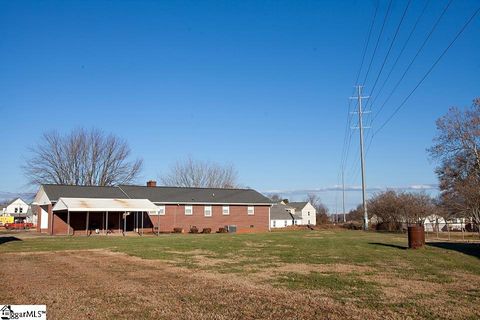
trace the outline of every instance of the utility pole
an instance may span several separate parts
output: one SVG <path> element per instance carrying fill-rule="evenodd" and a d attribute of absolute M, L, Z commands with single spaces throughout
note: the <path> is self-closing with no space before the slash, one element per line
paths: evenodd
<path fill-rule="evenodd" d="M 363 114 L 365 113 L 362 107 L 362 100 L 370 97 L 366 96 L 362 96 L 362 90 L 363 86 L 357 85 L 357 97 L 349 97 L 352 99 L 358 99 L 358 117 L 360 145 L 360 152 L 362 184 L 362 197 L 364 216 L 364 230 L 368 230 L 368 218 L 366 198 L 366 191 L 365 170 L 364 147 L 364 142 L 363 129 L 364 131 L 363 122 Z"/>
<path fill-rule="evenodd" d="M 345 189 L 344 174 L 344 170 L 342 167 L 342 200 L 343 218 L 343 222 L 346 223 L 346 219 L 345 202 Z"/>

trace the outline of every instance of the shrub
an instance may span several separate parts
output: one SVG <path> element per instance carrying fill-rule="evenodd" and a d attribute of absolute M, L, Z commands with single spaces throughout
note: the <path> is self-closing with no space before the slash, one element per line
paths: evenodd
<path fill-rule="evenodd" d="M 218 233 L 227 233 L 228 232 L 226 228 L 222 227 L 220 229 L 219 227 Z"/>
<path fill-rule="evenodd" d="M 175 233 L 183 233 L 183 228 L 177 228 L 179 227 L 173 229 L 174 234 Z"/>
<path fill-rule="evenodd" d="M 202 233 L 206 234 L 210 234 L 211 232 L 211 228 L 203 228 Z"/>
<path fill-rule="evenodd" d="M 190 230 L 190 234 L 191 233 L 195 234 L 199 232 L 198 228 L 195 226 L 191 226 Z"/>

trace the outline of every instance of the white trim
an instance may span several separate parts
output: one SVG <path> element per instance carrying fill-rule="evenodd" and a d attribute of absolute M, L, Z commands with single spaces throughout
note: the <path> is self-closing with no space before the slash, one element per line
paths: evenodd
<path fill-rule="evenodd" d="M 226 205 L 228 206 L 222 206 L 222 215 L 229 215 L 230 213 L 230 206 Z"/>
<path fill-rule="evenodd" d="M 193 215 L 193 206 L 191 205 L 185 205 L 184 208 L 184 214 L 187 215 Z M 189 209 L 190 213 L 187 213 L 187 208 Z"/>
<path fill-rule="evenodd" d="M 255 213 L 255 206 L 247 206 L 247 215 L 254 215 Z M 252 210 L 250 214 L 250 209 Z"/>
<path fill-rule="evenodd" d="M 212 206 L 204 206 L 204 216 L 207 217 L 212 217 Z M 208 211 L 208 215 L 207 213 Z"/>
<path fill-rule="evenodd" d="M 159 205 L 157 206 L 158 210 L 158 211 L 154 213 L 150 213 L 149 215 L 159 215 L 164 216 L 165 214 L 165 205 Z"/>
<path fill-rule="evenodd" d="M 228 205 L 232 206 L 235 205 L 239 205 L 246 206 L 244 205 L 259 206 L 272 206 L 272 204 L 270 203 L 231 203 L 229 202 L 223 203 L 199 202 L 152 202 L 157 205 L 163 204 L 170 205 L 213 205 L 211 206 L 218 205 Z"/>

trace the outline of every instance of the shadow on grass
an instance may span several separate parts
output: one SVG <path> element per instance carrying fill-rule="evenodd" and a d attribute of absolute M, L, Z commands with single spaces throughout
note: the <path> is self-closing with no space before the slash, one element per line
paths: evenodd
<path fill-rule="evenodd" d="M 461 253 L 473 256 L 480 259 L 480 244 L 478 243 L 462 243 L 442 242 L 432 242 L 426 244 L 429 246 L 450 250 L 453 250 Z"/>
<path fill-rule="evenodd" d="M 371 245 L 387 247 L 399 249 L 404 250 L 405 250 L 408 248 L 405 246 L 398 245 L 386 243 L 370 242 L 369 244 Z"/>
<path fill-rule="evenodd" d="M 22 240 L 16 237 L 10 236 L 3 236 L 5 237 L 0 237 L 0 245 L 6 243 L 14 241 L 20 241 Z"/>

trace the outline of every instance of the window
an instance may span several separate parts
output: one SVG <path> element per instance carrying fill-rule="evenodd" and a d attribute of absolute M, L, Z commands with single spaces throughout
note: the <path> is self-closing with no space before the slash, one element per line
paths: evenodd
<path fill-rule="evenodd" d="M 294 220 L 294 224 L 297 225 L 298 225 L 298 221 L 296 220 Z"/>
<path fill-rule="evenodd" d="M 205 206 L 204 209 L 204 216 L 207 217 L 211 217 L 212 215 L 212 207 L 210 206 Z"/>
<path fill-rule="evenodd" d="M 223 206 L 222 211 L 223 215 L 229 215 L 229 206 Z"/>
<path fill-rule="evenodd" d="M 254 215 L 254 206 L 248 206 L 247 211 L 248 215 Z"/>
<path fill-rule="evenodd" d="M 311 223 L 309 219 L 308 221 L 308 225 L 312 224 Z"/>
<path fill-rule="evenodd" d="M 192 215 L 193 213 L 193 207 L 190 205 L 186 205 L 185 208 L 185 215 Z"/>
<path fill-rule="evenodd" d="M 162 205 L 158 207 L 159 211 L 158 212 L 159 215 L 165 215 L 165 207 L 166 206 Z"/>
<path fill-rule="evenodd" d="M 21 206 L 19 209 L 20 214 L 21 213 L 23 212 L 23 208 Z"/>
<path fill-rule="evenodd" d="M 14 212 L 17 213 L 18 213 L 18 208 L 15 208 Z"/>
<path fill-rule="evenodd" d="M 284 222 L 285 227 L 286 227 L 288 223 L 286 219 Z"/>
<path fill-rule="evenodd" d="M 273 227 L 276 227 L 276 220 L 273 220 Z"/>

